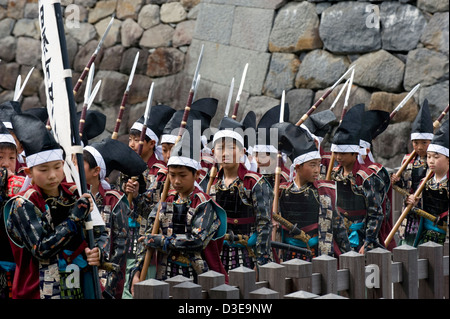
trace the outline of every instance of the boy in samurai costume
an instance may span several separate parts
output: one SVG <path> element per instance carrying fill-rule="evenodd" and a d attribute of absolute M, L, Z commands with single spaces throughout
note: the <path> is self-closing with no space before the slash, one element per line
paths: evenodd
<path fill-rule="evenodd" d="M 21 114 L 21 106 L 19 102 L 15 101 L 6 101 L 0 104 L 0 120 L 8 130 L 13 137 L 15 141 L 17 150 L 16 169 L 16 175 L 25 177 L 24 169 L 26 166 L 25 162 L 23 158 L 23 148 L 20 142 L 17 140 L 11 120 L 12 116 L 17 114 Z"/>
<path fill-rule="evenodd" d="M 198 275 L 210 270 L 226 274 L 220 261 L 220 243 L 215 242 L 222 241 L 226 231 L 226 220 L 225 211 L 215 203 L 213 199 L 198 188 L 195 183 L 200 165 L 200 139 L 193 137 L 191 130 L 185 130 L 181 140 L 173 146 L 168 163 L 168 175 L 172 188 L 169 192 L 165 202 L 160 202 L 154 208 L 149 217 L 148 224 L 143 241 L 146 248 L 139 251 L 135 266 L 132 270 L 130 275 L 133 279 L 132 292 L 134 284 L 139 280 L 147 249 L 156 249 L 158 259 L 156 279 L 162 280 L 179 275 L 191 278 L 196 282 Z M 152 234 L 156 218 L 158 218 L 159 230 L 156 235 Z M 194 146 L 198 143 L 198 147 Z"/>
<path fill-rule="evenodd" d="M 218 100 L 213 98 L 202 98 L 192 103 L 188 119 L 186 125 L 196 130 L 196 133 L 199 132 L 196 136 L 201 134 L 210 128 L 210 123 L 216 112 L 218 103 Z M 166 164 L 170 156 L 170 151 L 176 141 L 181 123 L 184 113 L 184 109 L 175 112 L 172 117 L 166 125 L 161 136 L 161 143 L 164 160 Z M 199 177 L 196 181 L 205 192 L 206 190 L 209 178 L 209 171 L 211 159 L 207 154 L 202 151 L 201 156 L 201 163 L 202 167 L 199 171 Z"/>
<path fill-rule="evenodd" d="M 137 248 L 140 244 L 138 243 L 139 231 L 141 227 L 140 223 L 146 220 L 146 216 L 136 206 L 136 199 L 138 195 L 144 193 L 148 189 L 161 184 L 165 179 L 165 173 L 166 165 L 163 159 L 161 147 L 158 143 L 164 127 L 176 110 L 166 105 L 153 105 L 151 109 L 146 125 L 145 138 L 143 142 L 141 157 L 147 164 L 148 168 L 143 173 L 139 175 L 137 180 L 132 180 L 132 176 L 128 176 L 122 173 L 119 175 L 118 184 L 123 192 L 127 194 L 132 194 L 133 199 L 130 203 L 131 213 L 129 217 L 129 242 L 127 254 L 127 282 L 129 281 L 128 272 L 134 263 Z M 141 116 L 130 128 L 128 146 L 137 153 L 138 151 L 141 133 L 144 127 L 144 116 Z M 132 298 L 127 289 L 124 289 L 124 298 Z"/>
<path fill-rule="evenodd" d="M 431 241 L 443 245 L 448 237 L 448 223 L 449 219 L 448 215 L 449 203 L 449 120 L 447 119 L 435 134 L 427 150 L 427 164 L 429 168 L 434 173 L 430 179 L 426 182 L 426 186 L 422 193 L 423 209 L 426 213 L 431 214 L 433 218 L 426 218 L 422 216 L 419 219 L 419 225 L 417 235 L 412 244 L 416 247 L 424 242 Z M 410 195 L 407 199 L 406 204 L 413 204 L 417 205 L 419 200 Z M 414 214 L 414 207 L 411 213 Z"/>
<path fill-rule="evenodd" d="M 345 224 L 349 234 L 349 238 L 352 249 L 362 254 L 373 248 L 384 246 L 379 243 L 379 233 L 384 217 L 382 205 L 385 192 L 384 188 L 384 184 L 380 177 L 376 175 L 374 171 L 360 164 L 357 159 L 360 147 L 359 145 L 361 128 L 363 120 L 364 108 L 364 104 L 357 104 L 348 110 L 337 130 L 332 141 L 331 151 L 336 153 L 336 159 L 339 165 L 333 168 L 331 179 L 336 181 L 337 193 L 337 207 L 339 212 L 344 218 Z"/>
<path fill-rule="evenodd" d="M 328 109 L 323 111 L 311 114 L 304 122 L 304 123 L 300 125 L 303 129 L 307 129 L 307 130 L 316 142 L 316 146 L 319 150 L 322 159 L 320 172 L 319 179 L 325 179 L 329 163 L 331 159 L 331 152 L 327 151 L 323 149 L 322 143 L 325 137 L 330 131 L 334 122 L 336 121 L 336 115 L 330 110 Z"/>
<path fill-rule="evenodd" d="M 243 124 L 225 116 L 219 126 L 219 131 L 213 136 L 213 151 L 217 164 L 221 166 L 211 188 L 211 195 L 216 201 L 227 213 L 227 235 L 223 247 L 221 258 L 226 271 L 242 266 L 252 269 L 271 261 L 271 251 L 270 242 L 272 229 L 271 212 L 273 193 L 271 186 L 261 174 L 250 171 L 244 166 L 243 161 L 245 152 L 243 132 L 247 130 Z"/>
<path fill-rule="evenodd" d="M 433 138 L 433 122 L 429 108 L 427 99 L 425 99 L 415 119 L 412 124 L 411 131 L 411 139 L 413 148 L 415 152 L 415 156 L 408 164 L 405 170 L 398 179 L 395 175 L 391 175 L 392 184 L 398 186 L 408 193 L 414 194 L 420 184 L 420 182 L 425 176 L 428 169 L 427 160 L 427 150 L 430 143 Z M 398 232 L 400 239 L 400 244 L 404 244 L 413 245 L 417 234 L 420 220 L 416 214 L 408 214 L 400 226 Z M 401 165 L 411 156 L 407 153 L 403 158 Z M 420 200 L 417 207 L 422 208 L 422 203 Z"/>
<path fill-rule="evenodd" d="M 291 181 L 280 185 L 279 194 L 279 211 L 281 216 L 296 226 L 301 230 L 301 234 L 294 236 L 291 230 L 282 227 L 281 232 L 282 242 L 310 250 L 311 254 L 284 251 L 283 260 L 298 258 L 310 261 L 313 258 L 324 254 L 335 257 L 350 250 L 350 245 L 343 219 L 335 207 L 336 199 L 336 183 L 332 181 L 317 180 L 320 172 L 321 157 L 314 140 L 306 130 L 289 122 L 276 123 L 273 127 L 279 131 L 279 149 L 287 153 L 292 161 L 290 176 L 295 176 Z"/>
<path fill-rule="evenodd" d="M 385 167 L 381 164 L 376 162 L 371 151 L 372 141 L 374 139 L 386 129 L 389 124 L 391 113 L 379 110 L 369 110 L 364 113 L 363 124 L 364 129 L 361 131 L 360 142 L 360 153 L 358 156 L 359 163 L 366 166 L 377 174 L 383 180 L 385 193 L 383 200 L 383 209 L 384 217 L 380 231 L 380 242 L 384 242 L 392 229 L 393 224 L 392 215 L 392 209 L 391 205 L 392 201 L 392 195 L 391 178 Z M 391 251 L 396 247 L 395 240 L 391 240 L 387 249 Z"/>
<path fill-rule="evenodd" d="M 15 175 L 15 171 L 17 158 L 17 151 L 15 139 L 9 132 L 3 123 L 0 121 L 0 217 L 3 217 L 3 208 L 7 201 L 18 193 L 23 184 L 24 177 Z M 9 241 L 4 224 L 3 218 L 0 218 L 0 299 L 10 299 L 12 294 L 12 285 L 15 267 L 16 267 Z"/>
<path fill-rule="evenodd" d="M 280 105 L 277 105 L 266 112 L 259 121 L 257 128 L 257 144 L 254 145 L 252 154 L 258 164 L 257 172 L 263 175 L 273 188 L 275 180 L 275 171 L 277 164 L 277 158 L 278 150 L 277 141 L 270 141 L 270 134 L 271 128 L 279 119 L 280 109 Z M 281 182 L 285 182 L 289 181 L 289 170 L 286 166 L 282 165 L 280 178 Z M 289 122 L 289 106 L 286 102 L 284 113 L 284 121 Z"/>
<path fill-rule="evenodd" d="M 13 115 L 12 122 L 17 138 L 22 144 L 27 155 L 27 175 L 32 178 L 33 184 L 8 201 L 4 210 L 4 219 L 17 267 L 14 278 L 12 295 L 13 299 L 44 299 L 57 298 L 72 299 L 93 298 L 93 279 L 90 266 L 100 266 L 101 250 L 97 247 L 90 249 L 87 246 L 83 225 L 86 218 L 92 211 L 93 201 L 90 194 L 78 195 L 74 184 L 64 182 L 63 159 L 63 151 L 47 129 L 42 121 L 31 115 Z M 66 269 L 73 264 L 78 267 L 79 273 Z M 107 238 L 98 238 L 100 243 Z M 79 286 L 73 283 L 79 281 Z"/>
<path fill-rule="evenodd" d="M 130 213 L 130 209 L 128 201 L 125 195 L 121 191 L 113 190 L 105 179 L 113 170 L 117 170 L 129 176 L 137 176 L 145 170 L 147 166 L 140 156 L 125 144 L 115 139 L 106 139 L 101 142 L 96 142 L 89 146 L 84 147 L 83 157 L 84 161 L 84 167 L 87 183 L 90 187 L 90 191 L 94 198 L 95 203 L 105 223 L 108 236 L 107 241 L 103 243 L 102 250 L 104 254 L 103 259 L 108 262 L 116 265 L 116 269 L 99 269 L 99 275 L 102 285 L 104 296 L 113 297 L 116 299 L 121 299 L 125 280 L 126 262 L 126 251 L 128 244 L 128 217 Z"/>

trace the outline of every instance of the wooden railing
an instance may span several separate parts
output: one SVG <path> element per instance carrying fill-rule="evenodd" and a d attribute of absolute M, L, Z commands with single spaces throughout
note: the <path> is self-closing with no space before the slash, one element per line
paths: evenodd
<path fill-rule="evenodd" d="M 229 271 L 229 283 L 225 285 L 225 276 L 213 271 L 199 275 L 197 285 L 189 278 L 178 276 L 162 281 L 151 279 L 135 284 L 135 299 L 158 299 L 162 298 L 185 299 L 285 299 L 340 298 L 363 299 L 449 299 L 449 245 L 447 241 L 444 246 L 431 242 L 415 247 L 404 245 L 394 248 L 392 252 L 379 248 L 372 250 L 363 255 L 353 252 L 344 253 L 337 259 L 326 255 L 315 258 L 311 262 L 295 259 L 280 263 L 269 263 L 259 268 L 259 281 L 256 283 L 256 275 L 254 270 L 243 267 L 239 267 Z"/>

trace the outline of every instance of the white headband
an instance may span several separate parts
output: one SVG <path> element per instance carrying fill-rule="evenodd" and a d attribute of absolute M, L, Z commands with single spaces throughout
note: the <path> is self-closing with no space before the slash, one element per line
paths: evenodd
<path fill-rule="evenodd" d="M 427 151 L 428 152 L 434 152 L 442 154 L 446 156 L 447 157 L 449 157 L 449 149 L 443 146 L 436 144 L 429 144 Z"/>
<path fill-rule="evenodd" d="M 147 126 L 146 131 L 146 136 L 148 136 L 151 140 L 155 140 L 157 145 L 159 141 L 159 139 L 155 133 L 149 128 Z M 142 123 L 136 122 L 135 122 L 131 128 L 131 129 L 135 129 L 139 131 L 143 131 L 142 130 L 144 126 Z"/>
<path fill-rule="evenodd" d="M 16 146 L 17 146 L 13 137 L 11 134 L 0 134 L 0 144 L 1 142 L 6 143 L 10 143 L 15 145 Z"/>
<path fill-rule="evenodd" d="M 313 151 L 301 155 L 295 158 L 293 162 L 290 167 L 290 181 L 292 181 L 293 177 L 293 173 L 296 165 L 299 165 L 311 160 L 317 159 L 321 159 L 321 156 L 319 151 Z"/>
<path fill-rule="evenodd" d="M 332 144 L 331 147 L 331 152 L 348 153 L 359 153 L 360 147 L 359 145 L 348 145 L 344 144 L 340 145 L 336 144 Z"/>
<path fill-rule="evenodd" d="M 61 149 L 51 149 L 53 150 L 49 150 L 40 152 L 27 156 L 26 162 L 28 167 L 31 168 L 31 167 L 50 162 L 58 160 L 63 160 L 63 150 Z"/>
<path fill-rule="evenodd" d="M 201 169 L 201 166 L 199 162 L 193 159 L 187 157 L 179 156 L 171 156 L 168 161 L 167 166 L 174 165 L 187 166 L 197 170 Z"/>
<path fill-rule="evenodd" d="M 434 134 L 432 133 L 423 133 L 417 132 L 419 133 L 411 133 L 411 140 L 419 140 L 417 139 L 432 140 L 434 136 Z"/>
<path fill-rule="evenodd" d="M 94 158 L 97 164 L 97 166 L 99 166 L 101 170 L 100 171 L 99 178 L 100 176 L 100 181 L 104 189 L 106 190 L 111 188 L 110 184 L 105 180 L 106 174 L 106 165 L 102 156 L 98 150 L 91 146 L 87 146 L 83 149 L 87 151 L 94 157 Z"/>
<path fill-rule="evenodd" d="M 221 130 L 214 134 L 213 140 L 213 144 L 218 140 L 222 138 L 231 138 L 237 140 L 243 147 L 244 145 L 244 141 L 243 137 L 239 133 L 232 130 L 226 129 L 225 130 Z"/>

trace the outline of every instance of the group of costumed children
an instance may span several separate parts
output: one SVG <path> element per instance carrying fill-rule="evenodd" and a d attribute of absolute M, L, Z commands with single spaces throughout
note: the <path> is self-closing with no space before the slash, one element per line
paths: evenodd
<path fill-rule="evenodd" d="M 383 166 L 375 161 L 371 152 L 371 142 L 389 125 L 389 112 L 366 110 L 362 103 L 351 107 L 335 130 L 336 116 L 329 110 L 313 114 L 300 126 L 289 123 L 289 105 L 278 105 L 270 109 L 256 125 L 256 114 L 250 111 L 240 122 L 228 116 L 222 118 L 214 135 L 201 136 L 210 126 L 218 105 L 217 99 L 205 98 L 192 103 L 184 129 L 180 131 L 184 110 L 177 111 L 166 105 L 153 105 L 146 124 L 142 116 L 130 128 L 128 145 L 111 137 L 89 144 L 89 140 L 104 132 L 106 117 L 98 112 L 89 110 L 83 134 L 83 163 L 74 163 L 83 166 L 89 191 L 81 195 L 75 184 L 67 181 L 63 151 L 46 125 L 46 110 L 21 111 L 17 102 L 5 102 L 0 107 L 0 193 L 2 215 L 0 229 L 0 299 L 96 298 L 93 282 L 98 278 L 103 298 L 133 298 L 135 284 L 147 278 L 165 279 L 179 275 L 197 280 L 198 275 L 212 270 L 224 275 L 227 283 L 229 270 L 242 266 L 256 270 L 268 262 L 300 258 L 308 261 L 320 255 L 338 256 L 352 250 L 362 254 L 377 247 L 392 249 L 397 244 L 393 239 L 386 248 L 384 242 L 392 228 L 392 186 L 396 185 L 406 192 L 405 205 L 411 204 L 434 217 L 432 221 L 411 210 L 399 232 L 401 242 L 416 246 L 428 240 L 443 244 L 448 232 L 448 119 L 435 134 L 427 101 L 423 103 L 412 127 L 411 139 L 416 155 L 400 177 L 391 176 Z M 434 171 L 419 199 L 413 193 L 425 177 L 428 170 Z M 330 152 L 325 152 L 320 143 L 334 129 Z M 89 248 L 86 228 L 93 229 L 95 246 Z M 299 249 L 280 249 L 273 246 L 277 241 Z M 296 231 L 274 219 L 275 214 L 295 227 Z M 253 128 L 256 137 L 254 141 L 242 132 Z M 333 165 L 330 180 L 324 175 L 329 165 Z M 276 132 L 277 139 L 271 141 L 269 131 Z M 284 106 L 284 121 L 277 121 Z M 145 128 L 145 141 L 139 139 Z M 275 193 L 278 205 L 273 207 Z"/>

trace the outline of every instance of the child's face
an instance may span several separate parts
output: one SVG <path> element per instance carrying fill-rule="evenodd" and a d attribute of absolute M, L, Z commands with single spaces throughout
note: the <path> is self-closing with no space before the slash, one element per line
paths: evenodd
<path fill-rule="evenodd" d="M 95 185 L 97 182 L 98 184 L 100 171 L 101 170 L 99 166 L 93 167 L 95 168 L 90 168 L 89 163 L 86 161 L 84 161 L 84 170 L 87 184 L 91 185 Z"/>
<path fill-rule="evenodd" d="M 191 193 L 194 188 L 194 184 L 198 175 L 197 171 L 194 175 L 187 167 L 183 166 L 175 167 L 169 165 L 168 170 L 169 177 L 172 187 L 183 197 L 187 197 Z"/>
<path fill-rule="evenodd" d="M 419 140 L 413 140 L 412 143 L 413 147 L 417 154 L 421 157 L 423 157 L 427 155 L 427 150 L 431 140 L 421 139 L 417 139 Z"/>
<path fill-rule="evenodd" d="M 170 152 L 174 144 L 168 143 L 162 143 L 161 146 L 162 146 L 162 150 L 163 158 L 166 164 L 168 161 L 170 156 Z"/>
<path fill-rule="evenodd" d="M 51 196 L 55 196 L 59 195 L 59 191 L 58 187 L 64 178 L 64 172 L 63 167 L 64 161 L 59 160 L 37 165 L 31 168 L 26 170 L 27 173 L 34 183 L 42 189 L 47 195 Z"/>
<path fill-rule="evenodd" d="M 128 143 L 130 148 L 134 150 L 137 154 L 138 152 L 139 144 L 140 140 L 140 136 L 132 134 L 130 134 L 129 137 Z M 142 150 L 141 157 L 149 152 L 154 149 L 155 144 L 155 140 L 146 141 L 144 138 Z"/>
<path fill-rule="evenodd" d="M 234 139 L 224 139 L 216 143 L 214 147 L 214 153 L 215 159 L 217 163 L 222 165 L 224 168 L 234 166 L 239 164 L 241 156 L 243 155 L 243 150 L 239 147 Z"/>
<path fill-rule="evenodd" d="M 351 165 L 356 161 L 356 157 L 355 153 L 346 153 L 336 152 L 336 160 L 339 164 L 340 165 L 344 167 L 347 167 Z"/>
<path fill-rule="evenodd" d="M 258 152 L 256 153 L 255 154 L 255 158 L 259 167 L 275 167 L 277 163 L 277 155 L 276 153 L 262 152 Z"/>
<path fill-rule="evenodd" d="M 308 182 L 314 182 L 318 178 L 320 171 L 320 166 L 321 160 L 319 159 L 315 159 L 306 162 L 301 165 L 296 165 L 296 172 L 298 176 L 299 176 L 301 181 Z"/>
<path fill-rule="evenodd" d="M 17 153 L 15 149 L 3 148 L 1 149 L 0 150 L 0 167 L 2 167 L 6 168 L 8 172 L 8 176 L 14 175 L 15 174 L 16 166 L 16 161 Z"/>
<path fill-rule="evenodd" d="M 427 152 L 427 164 L 431 170 L 435 172 L 436 175 L 440 175 L 441 176 L 447 173 L 447 172 L 449 168 L 449 158 L 442 154 L 434 152 Z"/>

